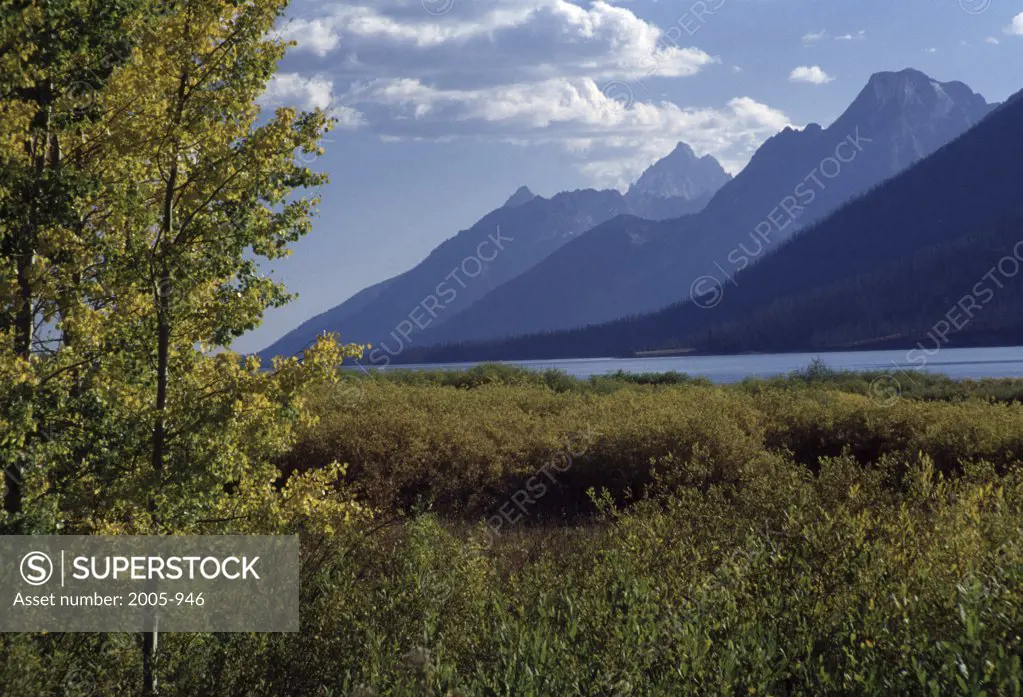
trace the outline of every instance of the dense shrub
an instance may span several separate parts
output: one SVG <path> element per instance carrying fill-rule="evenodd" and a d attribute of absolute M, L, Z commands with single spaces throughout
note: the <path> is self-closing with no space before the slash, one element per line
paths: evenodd
<path fill-rule="evenodd" d="M 926 457 L 900 462 L 897 484 L 885 468 L 866 468 L 848 456 L 824 460 L 817 474 L 774 456 L 737 482 L 656 494 L 625 509 L 597 496 L 601 516 L 584 526 L 519 528 L 481 545 L 478 531 L 425 515 L 336 542 L 341 553 L 307 580 L 299 635 L 169 636 L 164 648 L 174 676 L 164 693 L 170 695 L 563 695 L 1019 695 L 1021 690 L 1023 646 L 1023 479 L 1017 469 L 999 476 L 992 465 L 970 465 L 959 478 L 944 478 Z M 115 636 L 98 640 L 109 648 L 85 660 L 68 656 L 61 670 L 99 679 L 97 694 L 114 694 L 129 667 L 117 661 L 125 643 Z M 38 662 L 3 662 L 5 686 L 39 679 Z M 24 644 L 41 643 L 58 652 L 56 639 L 19 637 L 26 660 L 35 656 Z"/>
<path fill-rule="evenodd" d="M 682 380 L 658 385 L 608 379 L 615 389 L 554 389 L 512 368 L 495 380 L 445 383 L 442 372 L 417 382 L 407 373 L 383 379 L 360 378 L 357 400 L 351 400 L 351 385 L 328 388 L 313 396 L 322 415 L 318 423 L 304 433 L 282 465 L 286 472 L 316 468 L 337 460 L 348 464 L 349 479 L 366 501 L 381 508 L 424 509 L 473 517 L 489 514 L 554 462 L 557 482 L 548 476 L 545 494 L 529 506 L 532 517 L 541 518 L 593 511 L 585 495 L 588 488 L 608 489 L 618 502 L 643 495 L 658 471 L 675 481 L 695 485 L 735 481 L 765 458 L 781 454 L 815 471 L 821 458 L 848 454 L 864 465 L 877 464 L 887 456 L 914 458 L 919 452 L 930 456 L 941 472 L 957 472 L 965 462 L 985 460 L 1004 470 L 1023 459 L 1023 404 L 974 398 L 937 401 L 874 394 L 838 391 L 831 386 L 834 375 L 823 372 L 760 385 L 712 386 Z M 350 400 L 339 405 L 337 390 Z"/>
<path fill-rule="evenodd" d="M 284 469 L 316 471 L 334 460 L 348 463 L 347 484 L 340 485 L 335 499 L 345 504 L 352 488 L 376 513 L 333 526 L 303 527 L 302 631 L 294 635 L 167 635 L 161 638 L 162 694 L 255 697 L 283 695 L 348 696 L 745 695 L 854 696 L 1021 695 L 1023 679 L 1023 405 L 959 385 L 949 399 L 879 396 L 860 378 L 822 372 L 720 388 L 683 379 L 632 381 L 610 377 L 602 384 L 483 370 L 473 379 L 408 375 L 349 379 L 307 395 L 320 420 L 304 430 Z M 4 695 L 132 694 L 139 680 L 137 638 L 128 635 L 0 635 L 0 684 Z M 529 484 L 545 466 L 553 476 L 541 494 Z M 839 379 L 858 388 L 838 390 Z"/>

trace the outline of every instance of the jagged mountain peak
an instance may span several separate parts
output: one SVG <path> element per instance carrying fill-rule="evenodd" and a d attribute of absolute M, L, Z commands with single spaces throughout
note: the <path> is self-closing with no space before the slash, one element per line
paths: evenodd
<path fill-rule="evenodd" d="M 520 186 L 515 192 L 505 203 L 502 207 L 507 208 L 511 208 L 519 206 L 533 200 L 537 196 L 526 186 Z"/>
<path fill-rule="evenodd" d="M 697 158 L 695 153 L 691 147 L 687 143 L 680 141 L 666 158 L 685 158 L 691 161 L 695 161 Z"/>
<path fill-rule="evenodd" d="M 670 153 L 650 166 L 627 192 L 630 197 L 683 198 L 691 201 L 708 194 L 712 194 L 731 179 L 714 157 L 709 154 L 699 158 L 689 145 L 680 141 Z"/>

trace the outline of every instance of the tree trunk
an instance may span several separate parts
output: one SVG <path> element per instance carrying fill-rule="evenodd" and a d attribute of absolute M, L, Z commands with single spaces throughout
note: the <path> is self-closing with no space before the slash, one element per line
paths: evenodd
<path fill-rule="evenodd" d="M 155 249 L 156 256 L 160 259 L 159 278 L 155 292 L 157 323 L 157 388 L 151 464 L 158 483 L 163 474 L 166 445 L 166 428 L 165 421 L 169 376 L 169 355 L 171 328 L 170 307 L 173 289 L 169 263 L 165 254 L 161 254 L 160 245 L 171 245 L 174 226 L 174 198 L 178 175 L 177 152 L 175 151 L 165 190 L 160 236 Z M 143 642 L 143 696 L 148 697 L 157 694 L 156 658 L 158 645 L 155 623 L 152 630 L 144 633 Z M 177 121 L 179 121 L 183 110 L 187 74 L 183 74 L 179 84 Z"/>
<path fill-rule="evenodd" d="M 17 259 L 18 304 L 15 317 L 14 350 L 17 356 L 26 361 L 30 360 L 34 324 L 32 287 L 29 276 L 34 256 L 29 244 L 29 249 L 18 250 Z M 5 491 L 4 508 L 10 522 L 18 526 L 23 512 L 23 498 L 22 487 L 23 465 L 21 456 L 17 452 L 4 470 Z M 23 399 L 28 398 L 27 394 L 18 394 Z M 18 392 L 23 393 L 24 389 L 19 387 Z"/>
<path fill-rule="evenodd" d="M 155 407 L 155 419 L 153 437 L 153 446 L 151 462 L 153 470 L 159 475 L 163 473 L 166 435 L 164 413 L 166 409 L 168 382 L 170 330 L 168 314 L 169 310 L 170 276 L 165 266 L 161 274 L 157 295 L 157 391 Z"/>
<path fill-rule="evenodd" d="M 158 678 L 155 664 L 158 646 L 158 629 L 155 616 L 153 616 L 151 629 L 143 634 L 143 663 L 142 667 L 143 675 L 143 697 L 155 697 L 158 693 Z"/>
<path fill-rule="evenodd" d="M 39 190 L 32 193 L 33 200 L 27 201 L 30 214 L 21 239 L 16 242 L 16 280 L 18 293 L 15 310 L 13 348 L 16 356 L 27 362 L 31 359 L 34 324 L 34 295 L 31 276 L 35 256 L 38 233 L 39 216 L 37 212 Z M 25 144 L 32 163 L 35 181 L 38 185 L 46 170 L 51 149 L 50 118 L 52 91 L 48 82 L 37 85 L 36 91 L 41 105 L 33 123 L 38 132 Z M 23 510 L 23 456 L 16 454 L 4 467 L 5 494 L 4 499 L 4 509 L 10 522 L 16 527 L 20 526 Z M 32 395 L 25 389 L 19 389 L 17 399 L 30 400 Z"/>

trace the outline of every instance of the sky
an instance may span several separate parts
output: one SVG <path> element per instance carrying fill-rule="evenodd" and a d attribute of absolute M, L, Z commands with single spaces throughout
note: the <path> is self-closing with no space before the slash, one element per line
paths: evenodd
<path fill-rule="evenodd" d="M 293 255 L 264 268 L 299 297 L 286 307 L 268 312 L 262 327 L 235 342 L 234 351 L 257 351 L 307 319 L 338 304 L 365 287 L 411 269 L 444 240 L 469 227 L 524 184 L 543 197 L 580 188 L 626 188 L 648 166 L 684 140 L 700 155 L 711 154 L 736 175 L 763 141 L 785 127 L 834 122 L 875 72 L 914 67 L 941 81 L 961 80 L 992 103 L 1023 89 L 1023 0 L 619 0 L 613 3 L 564 0 L 296 0 L 278 26 L 279 35 L 296 42 L 261 100 L 266 109 L 279 105 L 329 109 L 338 121 L 312 166 L 331 175 L 312 232 L 294 246 Z"/>

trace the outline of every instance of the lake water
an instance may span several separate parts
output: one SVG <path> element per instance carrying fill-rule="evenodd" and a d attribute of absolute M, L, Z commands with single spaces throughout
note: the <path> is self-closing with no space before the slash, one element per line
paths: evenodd
<path fill-rule="evenodd" d="M 924 371 L 944 374 L 956 379 L 1011 377 L 1023 377 L 1023 347 L 998 347 L 994 348 L 945 348 L 929 356 L 921 351 L 894 350 L 849 352 L 660 357 L 625 359 L 602 358 L 540 361 L 513 361 L 509 363 L 537 370 L 559 369 L 572 376 L 582 378 L 621 371 L 636 373 L 676 372 L 705 377 L 717 383 L 735 382 L 748 377 L 769 377 L 805 368 L 817 357 L 832 369 L 850 371 L 871 371 L 880 370 L 914 372 Z M 464 370 L 477 364 L 471 363 L 403 365 L 400 369 L 430 369 Z"/>

